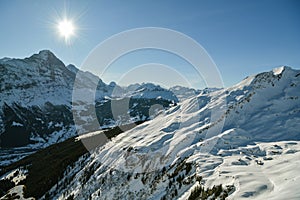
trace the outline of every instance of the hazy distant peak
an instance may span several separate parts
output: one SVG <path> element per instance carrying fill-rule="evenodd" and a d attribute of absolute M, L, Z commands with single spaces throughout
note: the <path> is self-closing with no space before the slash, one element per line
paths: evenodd
<path fill-rule="evenodd" d="M 137 90 L 141 89 L 154 90 L 164 90 L 161 86 L 153 84 L 154 83 L 142 83 L 138 89 L 137 87 Z"/>

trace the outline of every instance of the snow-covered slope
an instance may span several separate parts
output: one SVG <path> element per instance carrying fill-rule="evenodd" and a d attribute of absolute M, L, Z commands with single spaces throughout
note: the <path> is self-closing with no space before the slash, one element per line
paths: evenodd
<path fill-rule="evenodd" d="M 73 170 L 77 172 L 74 176 L 71 169 L 65 174 L 65 178 L 50 191 L 52 198 L 61 199 L 71 196 L 77 199 L 86 199 L 90 198 L 99 199 L 186 199 L 196 191 L 197 185 L 208 188 L 221 183 L 225 191 L 219 195 L 229 194 L 229 198 L 236 199 L 248 198 L 255 199 L 265 199 L 265 197 L 277 199 L 284 197 L 290 199 L 300 199 L 300 192 L 295 188 L 300 182 L 298 168 L 299 161 L 300 119 L 300 71 L 285 66 L 271 71 L 248 77 L 238 84 L 230 88 L 207 93 L 201 93 L 182 102 L 167 111 L 161 111 L 157 117 L 134 128 L 118 136 L 97 150 L 86 160 L 84 165 L 74 165 Z M 281 173 L 281 178 L 276 174 Z M 226 184 L 230 189 L 226 190 Z"/>

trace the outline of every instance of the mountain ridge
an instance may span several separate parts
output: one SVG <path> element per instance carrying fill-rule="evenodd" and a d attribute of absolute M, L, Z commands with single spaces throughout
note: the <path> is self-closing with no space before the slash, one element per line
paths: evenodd
<path fill-rule="evenodd" d="M 65 187 L 53 187 L 50 192 L 55 192 L 54 198 L 63 198 L 62 194 L 71 195 L 75 198 L 130 199 L 134 198 L 149 199 L 188 198 L 196 186 L 211 187 L 221 183 L 224 187 L 232 185 L 235 189 L 229 193 L 235 198 L 242 199 L 250 196 L 255 199 L 261 199 L 265 195 L 283 197 L 280 193 L 272 192 L 272 187 L 282 190 L 286 190 L 293 184 L 292 180 L 283 185 L 274 175 L 261 176 L 261 172 L 269 174 L 264 165 L 271 167 L 272 163 L 276 163 L 281 157 L 286 158 L 295 165 L 299 155 L 300 93 L 299 71 L 284 67 L 280 69 L 251 76 L 235 86 L 190 98 L 164 112 L 162 112 L 152 120 L 121 134 L 94 152 L 83 167 L 76 166 L 77 176 Z M 211 114 L 221 109 L 220 116 L 212 120 Z M 254 185 L 246 181 L 252 172 Z M 296 190 L 288 195 L 294 198 L 300 195 Z M 87 171 L 93 174 L 86 179 L 84 178 Z M 284 152 L 291 152 L 291 157 L 286 157 Z M 201 177 L 201 181 L 197 182 L 195 177 Z M 275 173 L 276 169 L 272 167 L 270 172 Z M 277 185 L 271 185 L 272 180 L 276 181 Z M 290 173 L 295 175 L 296 167 Z M 235 174 L 241 172 L 241 177 Z M 77 184 L 84 179 L 83 184 Z M 296 180 L 300 180 L 298 174 Z M 283 168 L 288 166 L 282 164 Z M 238 184 L 245 184 L 245 187 Z M 63 185 L 63 180 L 59 182 Z"/>
<path fill-rule="evenodd" d="M 160 87 L 153 84 L 139 84 L 131 85 L 129 91 L 121 91 L 124 98 L 113 96 L 113 88 L 117 86 L 113 83 L 108 85 L 102 82 L 97 86 L 100 92 L 99 96 L 104 97 L 103 101 L 99 101 L 94 104 L 100 108 L 98 115 L 98 120 L 107 122 L 103 115 L 108 110 L 100 110 L 108 107 L 113 102 L 122 107 L 129 101 L 129 108 L 139 113 L 134 119 L 142 119 L 157 102 L 164 106 L 145 122 L 113 137 L 104 144 L 93 150 L 90 143 L 83 143 L 90 154 L 80 157 L 65 170 L 63 177 L 58 177 L 54 182 L 50 184 L 52 188 L 45 193 L 34 196 L 43 199 L 148 199 L 191 199 L 198 195 L 205 199 L 209 198 L 222 199 L 228 198 L 241 199 L 249 198 L 256 199 L 263 199 L 267 196 L 273 199 L 280 199 L 284 198 L 295 199 L 300 198 L 300 193 L 295 187 L 300 181 L 299 169 L 300 149 L 300 70 L 296 70 L 286 66 L 282 66 L 267 72 L 251 75 L 232 87 L 199 91 L 186 88 L 173 88 L 179 96 L 188 91 L 189 97 L 180 96 L 181 101 L 163 101 L 156 92 L 165 91 Z M 29 109 L 17 104 L 13 106 L 5 103 L 7 116 L 15 116 L 5 124 L 16 128 L 10 132 L 21 129 L 26 121 L 32 121 L 37 124 L 37 119 L 22 119 L 23 113 L 40 113 L 39 118 L 46 122 L 53 130 L 67 127 L 68 123 L 54 120 L 60 117 L 62 110 L 70 108 L 56 105 L 47 102 L 48 113 L 52 113 L 48 121 L 41 116 L 46 109 L 34 105 Z M 83 107 L 84 112 L 94 105 L 84 106 L 79 101 L 77 107 Z M 48 52 L 43 52 L 41 60 L 51 58 Z M 89 84 L 95 84 L 93 78 L 90 83 L 83 81 L 82 89 Z M 285 177 L 278 176 L 277 165 Z M 138 97 L 150 94 L 151 100 Z M 70 65 L 68 70 L 71 74 L 76 69 Z M 71 113 L 65 116 L 67 121 L 75 113 Z M 79 81 L 90 80 L 87 76 L 83 76 Z M 97 131 L 89 134 L 94 136 L 102 133 Z M 51 69 L 46 76 L 51 81 Z M 0 179 L 6 181 L 11 178 L 4 176 Z M 22 171 L 22 177 L 26 177 L 26 172 Z M 86 134 L 78 139 L 90 136 Z M 80 109 L 78 115 L 83 116 Z M 50 148 L 57 148 L 56 144 Z M 42 134 L 39 139 L 44 139 Z M 166 92 L 167 96 L 172 93 Z"/>
<path fill-rule="evenodd" d="M 163 104 L 163 106 L 169 106 L 166 102 L 177 102 L 177 98 L 171 92 L 166 89 L 160 88 L 160 93 L 157 92 L 141 85 L 142 91 L 136 91 L 129 88 L 122 88 L 117 85 L 106 84 L 97 76 L 89 72 L 83 72 L 71 64 L 67 66 L 49 50 L 42 50 L 38 53 L 23 59 L 5 58 L 0 60 L 0 71 L 2 75 L 0 79 L 0 147 L 20 147 L 29 145 L 29 148 L 38 148 L 58 142 L 62 141 L 77 134 L 76 128 L 72 119 L 76 110 L 82 115 L 80 119 L 82 123 L 87 123 L 90 113 L 88 112 L 83 116 L 82 114 L 85 109 L 87 111 L 97 103 L 106 105 L 115 98 L 126 98 L 131 101 L 130 106 L 133 106 L 135 101 L 140 103 L 141 107 L 132 108 L 132 117 L 145 118 L 149 117 L 143 110 L 147 110 L 152 105 L 147 106 L 144 101 L 149 101 L 153 99 L 152 103 Z M 83 102 L 75 98 L 73 94 L 75 89 L 80 89 L 88 94 L 97 96 L 93 102 Z M 113 118 L 112 114 L 107 114 L 107 119 L 100 119 L 104 124 L 99 125 L 104 127 L 113 126 L 119 122 Z M 82 132 L 94 131 L 87 129 Z M 24 126 L 14 126 L 18 123 Z M 163 99 L 156 99 L 160 96 Z M 92 91 L 94 87 L 97 91 Z M 18 141 L 19 136 L 22 141 Z M 84 97 L 84 93 L 80 95 Z"/>

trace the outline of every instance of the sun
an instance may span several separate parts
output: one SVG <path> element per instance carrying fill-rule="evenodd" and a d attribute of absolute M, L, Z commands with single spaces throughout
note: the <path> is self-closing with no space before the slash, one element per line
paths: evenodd
<path fill-rule="evenodd" d="M 60 21 L 57 26 L 58 31 L 61 36 L 64 37 L 64 38 L 66 42 L 69 41 L 70 37 L 74 35 L 75 33 L 75 27 L 72 21 L 67 19 L 63 19 L 65 20 Z"/>

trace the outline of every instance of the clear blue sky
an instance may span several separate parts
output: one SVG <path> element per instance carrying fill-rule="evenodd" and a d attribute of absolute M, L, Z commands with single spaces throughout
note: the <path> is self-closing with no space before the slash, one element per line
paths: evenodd
<path fill-rule="evenodd" d="M 170 0 L 102 1 L 68 1 L 54 0 L 50 1 L 30 0 L 23 1 L 19 0 L 0 1 L 0 57 L 26 57 L 43 49 L 50 49 L 66 64 L 72 63 L 79 67 L 91 50 L 98 44 L 112 35 L 129 29 L 141 27 L 165 27 L 181 32 L 193 38 L 205 48 L 217 65 L 223 78 L 226 87 L 238 82 L 248 75 L 270 70 L 275 67 L 282 65 L 287 65 L 300 69 L 300 1 L 294 0 L 236 0 L 178 1 Z M 142 54 L 130 55 L 115 64 L 121 66 L 127 66 L 126 70 L 132 66 L 150 62 L 156 62 L 169 65 L 184 66 L 182 61 L 169 55 L 150 51 Z M 68 17 L 73 18 L 76 25 L 76 37 L 71 39 L 71 45 L 66 45 L 58 35 L 55 26 L 57 19 L 66 11 Z M 109 73 L 121 73 L 117 68 Z M 109 77 L 102 77 L 109 82 Z M 113 74 L 110 79 L 114 79 Z"/>

